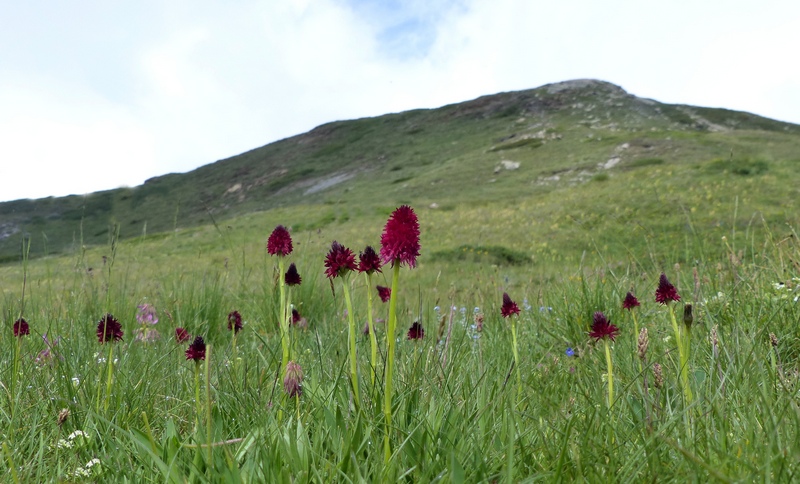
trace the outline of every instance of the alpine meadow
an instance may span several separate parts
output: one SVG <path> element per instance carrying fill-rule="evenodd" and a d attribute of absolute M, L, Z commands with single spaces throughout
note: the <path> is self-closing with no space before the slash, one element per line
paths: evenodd
<path fill-rule="evenodd" d="M 189 172 L 152 178 L 140 186 L 74 196 L 0 203 L 0 429 L 3 482 L 596 482 L 793 481 L 800 477 L 800 166 L 800 126 L 731 110 L 670 104 L 639 98 L 606 81 L 572 80 L 441 107 L 331 123 Z"/>

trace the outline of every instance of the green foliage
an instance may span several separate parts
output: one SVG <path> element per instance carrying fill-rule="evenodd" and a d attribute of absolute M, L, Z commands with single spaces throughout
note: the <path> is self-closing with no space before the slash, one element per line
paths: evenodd
<path fill-rule="evenodd" d="M 510 141 L 506 141 L 501 144 L 493 146 L 488 150 L 491 152 L 495 152 L 525 147 L 533 149 L 534 148 L 540 148 L 543 144 L 541 140 L 533 138 L 523 138 L 519 139 L 515 139 Z"/>
<path fill-rule="evenodd" d="M 463 245 L 457 248 L 437 251 L 432 254 L 432 260 L 436 261 L 449 262 L 467 261 L 479 263 L 485 263 L 501 265 L 523 265 L 531 263 L 531 257 L 521 252 L 501 246 L 481 246 Z"/>
<path fill-rule="evenodd" d="M 726 172 L 742 176 L 760 175 L 768 171 L 769 165 L 766 161 L 762 160 L 746 158 L 742 159 L 734 158 L 736 159 L 717 159 L 713 160 L 707 164 L 707 168 L 710 172 L 717 173 L 722 173 Z"/>
<path fill-rule="evenodd" d="M 322 272 L 322 258 L 332 236 L 357 248 L 356 235 L 343 224 L 334 232 L 294 234 L 296 250 L 291 256 L 304 279 L 292 299 L 310 326 L 291 328 L 294 357 L 306 373 L 300 402 L 283 398 L 278 335 L 275 260 L 264 258 L 262 241 L 243 236 L 244 218 L 232 227 L 119 242 L 114 263 L 89 272 L 84 268 L 111 248 L 90 249 L 80 258 L 46 258 L 30 262 L 24 278 L 20 264 L 0 268 L 3 331 L 0 335 L 0 370 L 6 382 L 16 343 L 9 328 L 20 312 L 22 281 L 27 280 L 24 314 L 31 324 L 31 336 L 19 340 L 22 353 L 20 374 L 24 382 L 0 401 L 0 433 L 21 482 L 72 481 L 82 468 L 98 481 L 275 481 L 408 480 L 426 483 L 443 477 L 464 482 L 525 479 L 605 481 L 690 481 L 701 471 L 729 481 L 790 480 L 796 471 L 800 424 L 795 400 L 800 362 L 795 321 L 800 313 L 800 275 L 792 261 L 800 259 L 800 245 L 795 237 L 776 237 L 763 225 L 746 225 L 721 241 L 714 232 L 696 231 L 675 252 L 653 240 L 654 253 L 635 250 L 624 263 L 603 252 L 574 264 L 541 254 L 534 267 L 526 256 L 502 245 L 466 245 L 457 251 L 423 252 L 418 269 L 404 270 L 399 312 L 403 329 L 418 319 L 427 330 L 423 341 L 399 341 L 394 455 L 388 467 L 383 465 L 381 390 L 362 378 L 363 412 L 353 409 L 346 374 L 347 342 L 339 290 L 334 296 Z M 695 402 L 687 408 L 681 400 L 668 312 L 651 297 L 660 271 L 666 271 L 685 301 L 695 305 L 690 366 Z M 202 406 L 211 401 L 211 411 L 196 422 L 192 364 L 172 336 L 177 325 L 204 336 L 210 347 L 208 376 L 201 365 Z M 593 311 L 603 310 L 620 331 L 613 348 L 616 401 L 610 410 L 605 406 L 604 354 L 587 335 Z M 96 344 L 95 322 L 108 310 L 123 323 L 124 341 L 115 346 L 114 387 L 107 410 L 95 411 L 94 402 L 104 392 L 107 348 Z M 498 312 L 504 290 L 521 306 L 518 329 L 522 394 L 517 398 L 508 324 Z M 161 339 L 146 344 L 136 340 L 136 306 L 144 301 L 157 307 Z M 619 305 L 629 289 L 639 296 L 638 321 L 650 334 L 646 360 L 640 369 L 630 313 Z M 245 328 L 237 337 L 236 363 L 224 317 L 234 307 L 244 315 Z M 365 296 L 363 278 L 354 278 L 355 316 L 363 320 Z M 50 360 L 35 361 L 45 346 L 41 333 L 58 340 Z M 368 375 L 368 340 L 359 340 L 359 373 Z M 436 235 L 429 218 L 423 211 L 423 241 Z M 663 368 L 664 386 L 656 387 L 652 369 L 657 362 Z M 384 215 L 368 224 L 377 238 Z M 522 265 L 489 265 L 503 256 Z M 691 253 L 690 263 L 675 264 L 684 249 Z M 63 408 L 71 412 L 60 427 L 56 417 Z M 383 325 L 377 325 L 379 341 L 385 342 Z M 70 438 L 78 429 L 88 435 Z M 378 304 L 377 318 L 387 309 Z M 8 457 L 0 471 L 8 473 Z"/>
<path fill-rule="evenodd" d="M 630 167 L 642 167 L 647 166 L 660 165 L 664 164 L 664 158 L 638 158 L 631 161 L 628 165 Z"/>

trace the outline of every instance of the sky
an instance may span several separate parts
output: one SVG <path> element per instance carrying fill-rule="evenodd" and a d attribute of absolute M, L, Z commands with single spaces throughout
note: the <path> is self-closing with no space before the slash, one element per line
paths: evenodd
<path fill-rule="evenodd" d="M 800 124 L 800 27 L 800 2 L 718 0 L 561 0 L 264 0 L 260 1 L 156 0 L 119 1 L 85 0 L 0 0 L 0 201 L 84 193 L 140 184 L 150 177 L 189 170 L 303 132 L 328 122 L 445 105 L 499 92 L 527 89 L 570 79 L 595 78 L 618 84 L 632 94 L 665 102 L 729 108 Z"/>

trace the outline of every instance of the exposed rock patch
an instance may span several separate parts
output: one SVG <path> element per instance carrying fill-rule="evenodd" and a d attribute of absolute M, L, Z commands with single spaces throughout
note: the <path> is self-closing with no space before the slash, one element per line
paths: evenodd
<path fill-rule="evenodd" d="M 9 223 L 4 224 L 0 224 L 0 240 L 5 239 L 12 236 L 20 231 L 19 227 L 15 226 L 16 225 Z"/>
<path fill-rule="evenodd" d="M 340 173 L 317 181 L 314 185 L 304 191 L 305 195 L 311 194 L 327 189 L 352 178 L 355 175 L 351 173 Z"/>

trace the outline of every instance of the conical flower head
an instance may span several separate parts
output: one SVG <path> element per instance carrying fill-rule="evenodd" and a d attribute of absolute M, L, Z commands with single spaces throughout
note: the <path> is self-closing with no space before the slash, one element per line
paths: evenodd
<path fill-rule="evenodd" d="M 232 330 L 237 334 L 243 327 L 243 323 L 241 315 L 236 309 L 228 314 L 227 319 L 227 324 L 228 330 Z"/>
<path fill-rule="evenodd" d="M 598 311 L 593 314 L 593 322 L 589 336 L 596 339 L 598 341 L 605 338 L 609 338 L 613 341 L 619 332 L 619 328 L 612 324 L 603 313 Z"/>
<path fill-rule="evenodd" d="M 122 340 L 123 336 L 123 333 L 121 325 L 115 317 L 109 313 L 102 317 L 98 323 L 96 332 L 98 340 L 100 344 Z"/>
<path fill-rule="evenodd" d="M 138 311 L 136 317 L 137 322 L 142 325 L 154 325 L 158 323 L 159 319 L 157 316 L 156 311 L 153 305 L 149 304 L 143 304 L 138 306 L 137 307 Z"/>
<path fill-rule="evenodd" d="M 197 336 L 193 342 L 189 346 L 185 353 L 187 360 L 193 360 L 198 363 L 201 360 L 205 360 L 206 348 L 206 344 L 201 336 Z"/>
<path fill-rule="evenodd" d="M 273 231 L 269 237 L 267 243 L 267 250 L 270 255 L 274 255 L 285 256 L 290 254 L 293 250 L 292 239 L 287 229 L 283 225 L 278 225 Z"/>
<path fill-rule="evenodd" d="M 417 216 L 410 206 L 402 205 L 393 212 L 389 218 L 382 233 L 380 255 L 384 264 L 394 263 L 406 264 L 410 267 L 416 267 L 416 260 L 419 255 L 420 247 L 420 230 Z"/>
<path fill-rule="evenodd" d="M 24 318 L 19 318 L 13 325 L 13 331 L 14 337 L 21 337 L 30 334 L 29 326 L 27 322 Z"/>
<path fill-rule="evenodd" d="M 179 327 L 175 329 L 175 338 L 177 343 L 180 344 L 185 342 L 191 339 L 191 336 L 185 328 Z"/>
<path fill-rule="evenodd" d="M 674 285 L 671 284 L 664 273 L 662 273 L 659 280 L 659 284 L 655 294 L 655 298 L 657 302 L 665 305 L 672 301 L 679 301 L 680 297 Z"/>
<path fill-rule="evenodd" d="M 510 297 L 507 293 L 503 293 L 503 303 L 501 309 L 501 313 L 503 317 L 507 318 L 515 314 L 519 314 L 520 310 L 518 306 Z"/>
<path fill-rule="evenodd" d="M 290 397 L 302 396 L 302 391 L 303 371 L 299 364 L 298 364 L 293 361 L 289 361 L 286 367 L 284 381 L 284 392 Z"/>
<path fill-rule="evenodd" d="M 385 303 L 389 301 L 391 297 L 391 288 L 378 285 L 376 288 L 379 296 L 382 302 Z"/>
<path fill-rule="evenodd" d="M 285 274 L 284 279 L 286 284 L 290 286 L 301 285 L 302 279 L 297 270 L 295 263 L 291 263 L 288 269 Z"/>
<path fill-rule="evenodd" d="M 346 275 L 348 272 L 356 270 L 355 256 L 353 252 L 336 241 L 333 241 L 330 250 L 326 256 L 324 263 L 326 268 L 325 273 L 329 278 L 333 278 Z"/>
<path fill-rule="evenodd" d="M 408 340 L 420 340 L 424 338 L 425 332 L 420 322 L 414 322 L 410 328 L 407 334 Z"/>
<path fill-rule="evenodd" d="M 367 246 L 359 255 L 359 260 L 358 271 L 363 273 L 364 272 L 371 274 L 374 272 L 381 272 L 381 261 L 379 257 L 372 246 Z"/>
<path fill-rule="evenodd" d="M 623 301 L 623 309 L 631 310 L 635 307 L 640 306 L 640 303 L 636 297 L 631 293 L 633 292 L 628 292 L 625 297 Z"/>

